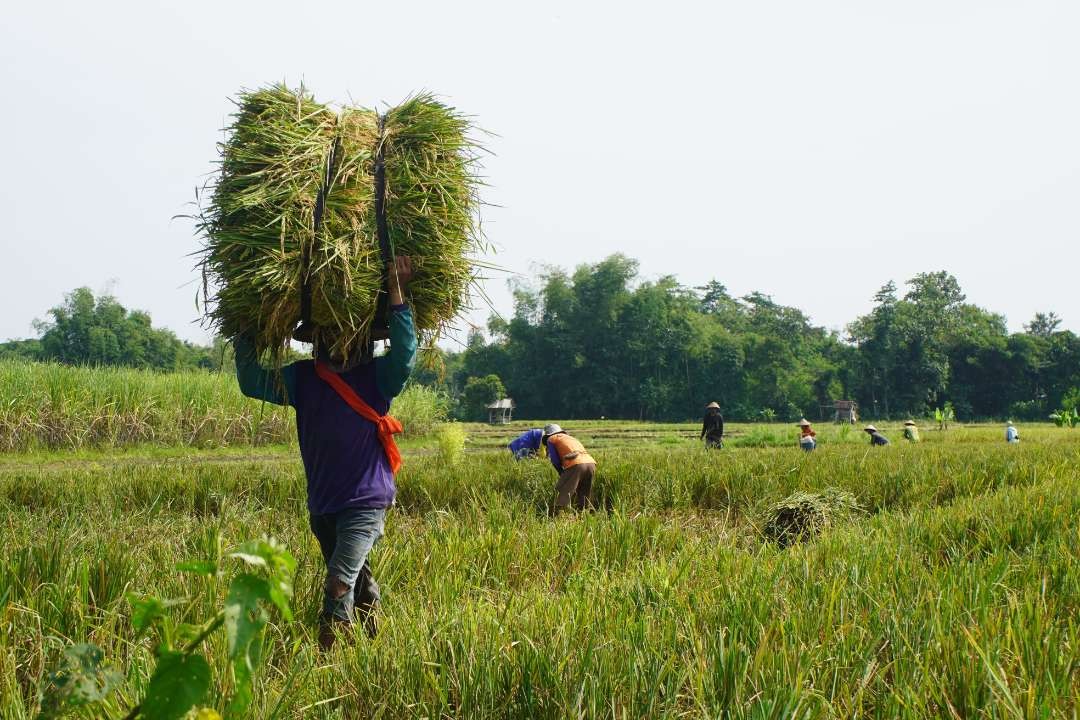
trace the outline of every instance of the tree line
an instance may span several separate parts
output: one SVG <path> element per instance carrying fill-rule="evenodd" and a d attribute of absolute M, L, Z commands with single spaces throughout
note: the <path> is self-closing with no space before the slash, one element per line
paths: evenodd
<path fill-rule="evenodd" d="M 443 371 L 422 371 L 420 379 L 464 400 L 458 411 L 471 419 L 480 419 L 484 407 L 481 386 L 501 388 L 515 400 L 519 416 L 531 418 L 613 418 L 655 420 L 683 420 L 698 416 L 705 402 L 717 400 L 728 418 L 793 420 L 826 417 L 833 400 L 854 399 L 864 417 L 893 418 L 924 416 L 947 404 L 960 419 L 990 418 L 1043 419 L 1057 408 L 1080 405 L 1080 337 L 1064 329 L 1055 313 L 1040 313 L 1019 333 L 1008 333 L 1004 316 L 968 303 L 956 278 L 945 272 L 923 272 L 908 280 L 903 291 L 890 281 L 875 296 L 873 309 L 838 333 L 814 325 L 800 309 L 779 304 L 760 292 L 736 298 L 716 279 L 700 287 L 685 287 L 673 276 L 639 282 L 639 263 L 620 253 L 572 271 L 552 267 L 531 281 L 513 286 L 514 311 L 508 319 L 493 315 L 485 332 L 474 330 L 462 352 L 442 354 Z"/>
<path fill-rule="evenodd" d="M 180 340 L 172 331 L 164 328 L 154 328 L 149 313 L 125 308 L 112 295 L 104 294 L 96 297 L 90 289 L 83 286 L 66 295 L 63 302 L 48 311 L 49 320 L 36 320 L 34 326 L 40 337 L 0 343 L 0 359 L 17 359 L 59 362 L 74 365 L 111 365 L 169 371 L 195 369 L 216 370 L 227 364 L 231 369 L 231 352 L 222 339 L 216 339 L 211 347 Z"/>
<path fill-rule="evenodd" d="M 705 403 L 716 399 L 729 419 L 788 420 L 825 417 L 834 399 L 857 400 L 863 417 L 898 418 L 930 414 L 948 405 L 960 420 L 984 418 L 1045 419 L 1052 411 L 1080 407 L 1080 339 L 1053 313 L 1038 313 L 1019 333 L 1008 333 L 1004 316 L 968 303 L 956 278 L 945 272 L 919 273 L 900 288 L 890 281 L 875 294 L 873 309 L 838 333 L 814 325 L 800 309 L 779 304 L 760 291 L 736 298 L 716 279 L 700 287 L 685 287 L 673 276 L 641 281 L 637 261 L 620 254 L 570 271 L 555 267 L 513 286 L 513 312 L 508 318 L 493 314 L 485 331 L 474 329 L 461 352 L 435 351 L 415 373 L 414 381 L 444 392 L 456 417 L 482 420 L 486 403 L 505 394 L 515 399 L 518 417 L 683 420 L 696 417 Z M 153 327 L 148 313 L 124 308 L 115 298 L 79 287 L 35 324 L 39 338 L 0 343 L 0 357 L 96 365 L 117 365 L 164 370 L 200 369 L 232 371 L 231 348 L 219 337 L 209 347 L 182 341 L 167 329 Z"/>

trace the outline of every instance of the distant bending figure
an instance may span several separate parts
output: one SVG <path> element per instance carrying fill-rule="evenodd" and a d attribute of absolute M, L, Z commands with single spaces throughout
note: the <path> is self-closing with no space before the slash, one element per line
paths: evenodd
<path fill-rule="evenodd" d="M 1006 428 L 1005 435 L 1006 442 L 1011 443 L 1020 443 L 1020 436 L 1018 430 L 1012 421 L 1009 421 Z"/>
<path fill-rule="evenodd" d="M 508 447 L 515 460 L 520 460 L 531 457 L 535 457 L 539 452 L 542 442 L 543 431 L 538 428 L 534 428 L 526 431 L 509 443 Z"/>
<path fill-rule="evenodd" d="M 543 429 L 542 443 L 546 446 L 548 457 L 559 476 L 556 488 L 556 498 L 553 510 L 555 514 L 567 509 L 573 503 L 576 509 L 581 510 L 592 505 L 591 492 L 596 470 L 596 462 L 580 442 L 568 434 L 558 424 L 549 424 Z"/>
<path fill-rule="evenodd" d="M 916 424 L 913 420 L 909 420 L 904 423 L 904 438 L 912 443 L 916 443 L 920 442 L 920 437 L 918 428 Z"/>
<path fill-rule="evenodd" d="M 885 436 L 880 433 L 874 425 L 870 424 L 865 427 L 864 430 L 870 437 L 870 444 L 873 446 L 885 446 L 889 444 L 889 440 Z"/>
<path fill-rule="evenodd" d="M 811 424 L 807 419 L 803 418 L 798 424 L 800 431 L 799 446 L 803 451 L 810 452 L 816 450 L 816 433 L 812 428 Z"/>
<path fill-rule="evenodd" d="M 699 439 L 704 439 L 706 447 L 719 449 L 723 447 L 724 426 L 724 419 L 717 402 L 710 402 L 706 407 L 701 434 Z"/>

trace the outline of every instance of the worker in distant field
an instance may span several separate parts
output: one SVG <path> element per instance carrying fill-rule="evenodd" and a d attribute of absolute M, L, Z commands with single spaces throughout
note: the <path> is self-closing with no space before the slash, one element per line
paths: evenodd
<path fill-rule="evenodd" d="M 1005 435 L 1006 442 L 1011 443 L 1020 443 L 1020 436 L 1018 430 L 1014 425 L 1014 423 L 1010 420 L 1007 424 Z"/>
<path fill-rule="evenodd" d="M 803 451 L 810 452 L 816 450 L 816 433 L 812 428 L 811 423 L 803 417 L 798 424 L 800 431 L 799 446 Z"/>
<path fill-rule="evenodd" d="M 920 442 L 920 437 L 917 425 L 914 421 L 910 419 L 904 423 L 904 438 L 912 443 L 916 443 Z"/>
<path fill-rule="evenodd" d="M 531 457 L 535 457 L 539 453 L 542 443 L 543 431 L 538 428 L 534 428 L 526 431 L 509 443 L 508 447 L 515 460 L 520 460 Z"/>
<path fill-rule="evenodd" d="M 701 434 L 699 439 L 704 439 L 706 448 L 715 448 L 719 449 L 723 447 L 724 425 L 724 419 L 721 413 L 719 404 L 715 402 L 710 402 L 706 407 Z"/>
<path fill-rule="evenodd" d="M 873 446 L 885 446 L 889 444 L 889 440 L 885 436 L 880 433 L 874 425 L 870 424 L 865 427 L 864 430 L 870 437 L 870 444 Z"/>
<path fill-rule="evenodd" d="M 568 434 L 557 424 L 549 424 L 543 429 L 542 442 L 547 449 L 548 457 L 559 475 L 556 487 L 556 497 L 553 513 L 557 514 L 568 508 L 573 502 L 575 509 L 582 510 L 592 505 L 591 491 L 596 469 L 595 461 L 580 442 Z"/>
<path fill-rule="evenodd" d="M 319 543 L 326 567 L 319 637 L 320 648 L 329 649 L 335 641 L 335 626 L 347 627 L 359 621 L 372 637 L 377 631 L 376 611 L 381 593 L 372 576 L 368 555 L 383 534 L 386 511 L 394 502 L 396 491 L 394 476 L 402 462 L 392 434 L 402 432 L 401 424 L 387 414 L 393 398 L 402 391 L 415 363 L 417 337 L 410 308 L 405 303 L 405 291 L 413 271 L 409 257 L 397 257 L 388 269 L 390 352 L 374 359 L 371 341 L 347 358 L 334 357 L 324 342 L 315 346 L 315 360 L 303 360 L 284 367 L 279 376 L 260 367 L 249 338 L 235 337 L 236 372 L 241 390 L 246 396 L 295 408 L 299 444 L 307 481 L 307 504 L 310 528 Z"/>

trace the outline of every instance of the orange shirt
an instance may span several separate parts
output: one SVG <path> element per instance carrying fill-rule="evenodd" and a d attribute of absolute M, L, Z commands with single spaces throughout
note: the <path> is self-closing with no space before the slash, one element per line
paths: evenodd
<path fill-rule="evenodd" d="M 586 451 L 583 445 L 576 439 L 564 433 L 549 436 L 548 441 L 549 448 L 553 448 L 559 459 L 562 470 L 581 464 L 590 463 L 595 464 L 595 460 Z"/>

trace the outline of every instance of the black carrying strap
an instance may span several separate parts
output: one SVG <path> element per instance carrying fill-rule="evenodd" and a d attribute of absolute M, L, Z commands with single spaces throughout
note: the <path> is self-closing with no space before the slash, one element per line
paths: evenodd
<path fill-rule="evenodd" d="M 376 315 L 372 335 L 376 339 L 388 337 L 389 319 L 389 306 L 388 269 L 393 261 L 393 254 L 385 211 L 386 193 L 384 142 L 385 115 L 378 115 L 378 138 L 374 168 L 374 193 L 377 237 L 383 266 L 382 285 L 377 301 Z M 304 246 L 302 252 L 301 323 L 294 332 L 293 338 L 302 342 L 313 342 L 314 328 L 311 318 L 310 261 L 311 247 L 318 239 L 324 213 L 326 197 L 332 188 L 337 159 L 340 149 L 340 134 L 335 139 L 327 158 L 324 178 L 317 197 L 314 210 L 312 242 Z"/>
<path fill-rule="evenodd" d="M 340 136 L 336 135 L 328 153 L 324 169 L 324 176 L 316 200 L 313 216 L 313 233 L 311 241 L 302 247 L 301 269 L 302 277 L 300 303 L 301 323 L 294 332 L 294 339 L 304 342 L 313 342 L 314 328 L 311 318 L 311 298 L 310 275 L 311 249 L 318 240 L 324 214 L 326 198 L 331 190 L 335 176 L 337 156 L 340 149 Z"/>
<path fill-rule="evenodd" d="M 378 139 L 374 169 L 376 229 L 381 258 L 383 265 L 383 285 L 378 297 L 373 336 L 388 336 L 389 320 L 389 272 L 392 272 L 393 254 L 385 211 L 386 195 L 385 161 L 384 152 L 385 126 L 385 114 L 378 116 Z"/>

